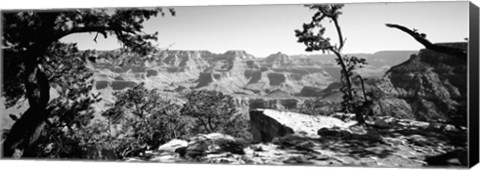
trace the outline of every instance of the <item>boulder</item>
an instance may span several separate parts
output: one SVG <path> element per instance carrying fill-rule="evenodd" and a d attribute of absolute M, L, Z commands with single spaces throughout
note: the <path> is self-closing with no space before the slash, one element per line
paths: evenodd
<path fill-rule="evenodd" d="M 253 138 L 253 143 L 266 142 L 270 142 L 276 137 L 280 137 L 295 133 L 303 133 L 303 135 L 311 137 L 317 137 L 317 129 L 324 127 L 330 128 L 335 126 L 340 128 L 345 129 L 355 123 L 354 121 L 346 123 L 336 118 L 318 115 L 308 115 L 299 113 L 291 112 L 279 111 L 268 109 L 256 109 L 250 111 L 250 115 L 251 131 Z"/>
<path fill-rule="evenodd" d="M 322 128 L 317 131 L 317 133 L 318 135 L 324 138 L 335 138 L 348 139 L 352 136 L 350 132 L 345 130 L 341 130 L 340 128 Z"/>
<path fill-rule="evenodd" d="M 176 150 L 183 153 L 180 155 L 184 155 L 189 158 L 196 158 L 201 156 L 205 156 L 209 154 L 229 153 L 238 154 L 244 154 L 244 145 L 241 141 L 234 138 L 228 135 L 217 133 L 207 134 L 208 135 L 203 134 L 197 135 L 191 138 L 190 139 L 188 145 L 185 149 Z"/>
<path fill-rule="evenodd" d="M 183 140 L 175 139 L 172 140 L 158 147 L 160 148 L 156 149 L 161 152 L 174 152 L 179 148 L 186 147 L 188 146 L 188 142 Z"/>
<path fill-rule="evenodd" d="M 379 118 L 381 119 L 376 119 L 374 123 L 374 126 L 378 128 L 387 129 L 391 128 L 393 126 L 389 123 L 384 119 Z"/>
<path fill-rule="evenodd" d="M 411 143 L 418 146 L 435 146 L 436 144 L 432 141 L 431 141 L 427 138 L 421 135 L 412 135 L 408 137 L 407 140 Z"/>
<path fill-rule="evenodd" d="M 272 141 L 275 137 L 280 137 L 294 132 L 293 129 L 279 122 L 275 119 L 265 114 L 263 110 L 254 110 L 250 112 L 251 131 L 253 138 L 253 143 L 264 142 L 268 142 Z"/>

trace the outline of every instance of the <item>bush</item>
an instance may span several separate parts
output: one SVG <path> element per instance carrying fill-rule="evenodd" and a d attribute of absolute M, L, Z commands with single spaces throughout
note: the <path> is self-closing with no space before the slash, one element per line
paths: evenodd
<path fill-rule="evenodd" d="M 252 138 L 249 135 L 249 127 L 248 120 L 243 115 L 239 114 L 235 106 L 233 98 L 230 96 L 217 91 L 209 91 L 203 90 L 201 91 L 192 91 L 186 95 L 187 101 L 184 105 L 181 111 L 182 115 L 185 115 L 191 117 L 195 120 L 192 131 L 196 133 L 210 133 L 217 132 L 227 134 L 236 137 L 248 140 Z"/>
<path fill-rule="evenodd" d="M 225 123 L 222 133 L 228 134 L 237 138 L 243 139 L 247 142 L 248 142 L 252 141 L 253 137 L 250 132 L 250 130 L 249 121 L 245 115 L 240 114 L 236 114 L 230 118 L 230 120 Z"/>
<path fill-rule="evenodd" d="M 188 119 L 181 117 L 179 113 L 181 106 L 162 98 L 160 93 L 156 90 L 149 90 L 145 88 L 143 82 L 133 88 L 123 92 L 114 93 L 117 99 L 113 107 L 101 114 L 107 118 L 109 126 L 113 127 L 117 127 L 114 132 L 110 134 L 111 138 L 105 142 L 110 143 L 115 143 L 114 147 L 116 155 L 122 158 L 136 155 L 147 149 L 157 148 L 161 144 L 175 138 L 183 138 L 188 135 L 189 123 Z"/>
<path fill-rule="evenodd" d="M 174 138 L 186 138 L 190 135 L 188 129 L 191 128 L 189 119 L 181 116 L 180 113 L 181 106 L 164 99 L 161 96 L 156 90 L 149 90 L 143 87 L 143 83 L 132 88 L 122 92 L 117 92 L 114 94 L 117 99 L 111 108 L 101 114 L 107 119 L 96 119 L 93 121 L 93 111 L 90 106 L 98 96 L 90 97 L 74 97 L 81 100 L 67 102 L 62 98 L 55 99 L 52 103 L 52 116 L 49 121 L 45 126 L 45 131 L 40 139 L 36 153 L 37 157 L 60 158 L 90 159 L 101 160 L 112 160 L 141 155 L 145 150 L 157 148 L 160 145 Z"/>
<path fill-rule="evenodd" d="M 304 114 L 311 115 L 319 115 L 328 116 L 339 110 L 339 104 L 337 103 L 333 103 L 323 102 L 321 98 L 315 98 L 311 99 L 306 99 L 301 106 L 299 112 Z"/>

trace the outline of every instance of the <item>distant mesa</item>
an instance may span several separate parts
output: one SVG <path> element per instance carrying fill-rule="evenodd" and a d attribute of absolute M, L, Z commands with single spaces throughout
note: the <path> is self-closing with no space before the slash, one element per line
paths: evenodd
<path fill-rule="evenodd" d="M 272 54 L 266 57 L 264 60 L 265 63 L 264 64 L 270 67 L 276 68 L 277 67 L 288 67 L 291 63 L 292 65 L 292 61 L 289 56 L 280 52 L 277 53 L 273 54 Z"/>

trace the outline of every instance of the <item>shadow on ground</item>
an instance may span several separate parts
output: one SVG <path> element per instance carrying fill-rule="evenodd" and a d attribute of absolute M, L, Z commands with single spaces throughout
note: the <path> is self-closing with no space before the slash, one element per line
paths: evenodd
<path fill-rule="evenodd" d="M 273 143 L 280 146 L 279 148 L 293 154 L 301 153 L 307 158 L 314 158 L 318 160 L 328 160 L 334 158 L 342 165 L 367 165 L 393 167 L 402 166 L 409 167 L 432 166 L 458 166 L 465 165 L 466 161 L 461 158 L 466 156 L 465 148 L 467 144 L 467 133 L 463 130 L 452 129 L 448 130 L 429 127 L 409 126 L 397 125 L 392 127 L 383 129 L 370 127 L 362 127 L 362 133 L 352 133 L 347 135 L 315 138 L 297 135 L 292 135 L 279 138 Z M 319 155 L 324 159 L 318 159 Z"/>

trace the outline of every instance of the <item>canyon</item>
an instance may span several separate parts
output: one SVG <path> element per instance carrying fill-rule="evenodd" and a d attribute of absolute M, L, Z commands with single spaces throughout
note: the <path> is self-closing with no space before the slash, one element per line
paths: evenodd
<path fill-rule="evenodd" d="M 96 51 L 95 56 L 96 63 L 90 63 L 94 71 L 95 91 L 101 93 L 104 99 L 104 103 L 111 103 L 115 100 L 112 94 L 115 91 L 120 91 L 144 82 L 145 87 L 159 89 L 168 98 L 177 98 L 180 103 L 183 94 L 193 90 L 214 90 L 234 96 L 238 108 L 246 113 L 249 109 L 264 108 L 283 110 L 299 110 L 305 100 L 319 97 L 322 91 L 340 80 L 340 68 L 336 65 L 334 56 L 329 54 L 295 55 L 287 55 L 280 52 L 274 53 L 264 58 L 256 57 L 242 50 L 233 50 L 218 54 L 207 51 L 165 50 L 148 56 L 149 60 L 145 62 L 122 60 L 124 54 L 119 51 Z M 395 66 L 408 59 L 409 55 L 416 54 L 416 51 L 382 51 L 371 54 L 347 54 L 366 58 L 369 65 L 356 71 L 364 77 L 375 78 L 382 77 L 391 66 Z"/>

